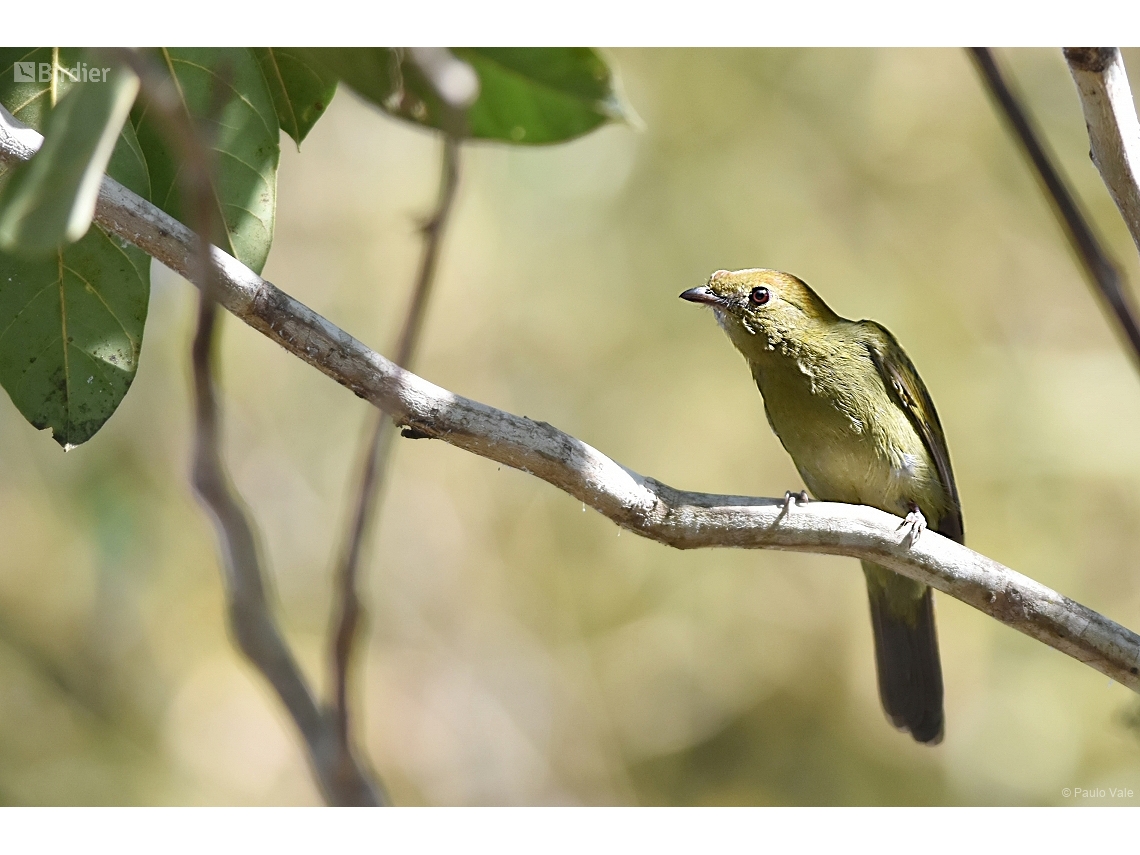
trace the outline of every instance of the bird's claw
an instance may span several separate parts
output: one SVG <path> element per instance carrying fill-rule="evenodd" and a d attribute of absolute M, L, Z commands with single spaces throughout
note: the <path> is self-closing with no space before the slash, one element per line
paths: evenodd
<path fill-rule="evenodd" d="M 806 491 L 802 490 L 798 492 L 786 491 L 783 504 L 782 513 L 789 512 L 793 504 L 807 504 L 810 500 Z"/>
<path fill-rule="evenodd" d="M 906 537 L 909 546 L 913 546 L 927 527 L 927 522 L 925 517 L 917 505 L 911 504 L 909 512 L 898 528 L 910 527 Z"/>

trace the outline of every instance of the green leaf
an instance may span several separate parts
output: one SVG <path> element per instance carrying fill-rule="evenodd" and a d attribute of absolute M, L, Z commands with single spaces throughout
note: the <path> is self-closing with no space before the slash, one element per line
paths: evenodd
<path fill-rule="evenodd" d="M 452 54 L 471 65 L 480 81 L 480 96 L 465 114 L 470 137 L 522 144 L 548 144 L 576 138 L 606 122 L 622 120 L 627 114 L 616 91 L 613 73 L 599 52 L 588 48 L 454 48 Z M 304 49 L 303 53 L 325 66 L 359 94 L 394 116 L 437 129 L 445 128 L 446 109 L 434 89 L 404 50 L 380 48 Z"/>
<path fill-rule="evenodd" d="M 224 231 L 211 237 L 222 248 L 260 274 L 272 243 L 276 196 L 276 175 L 280 152 L 278 116 L 261 70 L 250 48 L 173 48 L 157 50 L 155 55 L 172 76 L 183 105 L 203 133 L 212 150 L 216 195 Z M 189 225 L 180 196 L 181 159 L 171 153 L 167 133 L 159 115 L 145 103 L 138 104 L 131 116 L 149 168 L 153 202 L 177 219 Z"/>
<path fill-rule="evenodd" d="M 388 48 L 298 48 L 294 51 L 313 66 L 323 70 L 324 75 L 343 81 L 363 97 L 386 110 L 385 103 L 398 88 L 400 76 L 400 61 L 398 52 Z"/>
<path fill-rule="evenodd" d="M 473 136 L 506 140 L 526 144 L 541 144 L 568 140 L 586 133 L 605 122 L 620 120 L 625 115 L 614 88 L 612 72 L 599 54 L 590 48 L 455 48 L 452 53 L 472 65 L 481 82 L 480 97 L 467 113 Z"/>
<path fill-rule="evenodd" d="M 51 428 L 55 439 L 66 449 L 88 440 L 114 412 L 132 382 L 137 369 L 149 297 L 150 258 L 140 250 L 111 236 L 96 224 L 81 240 L 54 252 L 50 258 L 28 259 L 0 252 L 0 382 L 22 414 L 37 428 Z M 56 101 L 73 85 L 59 69 L 76 67 L 85 55 L 75 49 L 0 49 L 0 100 L 18 119 L 41 131 Z M 145 199 L 151 195 L 146 164 L 131 124 L 124 124 L 108 166 L 107 173 Z M 46 63 L 49 80 L 15 83 L 13 62 Z"/>
<path fill-rule="evenodd" d="M 26 124 L 42 133 L 47 115 L 70 85 L 69 75 L 58 73 L 61 68 L 77 64 L 82 51 L 74 49 L 58 48 L 0 48 L 0 100 L 10 112 Z M 30 63 L 35 79 L 16 81 L 16 63 Z M 49 79 L 39 80 L 41 68 L 48 73 Z"/>
<path fill-rule="evenodd" d="M 29 254 L 48 254 L 65 243 L 74 243 L 86 233 L 92 221 L 102 178 L 138 89 L 139 79 L 129 70 L 111 68 L 106 81 L 102 80 L 102 68 L 95 68 L 92 81 L 76 83 L 46 119 L 43 145 L 31 160 L 15 168 L 0 194 L 0 250 Z"/>
<path fill-rule="evenodd" d="M 57 257 L 46 262 L 0 254 L 0 381 L 23 416 L 37 428 L 52 428 L 54 438 L 66 449 L 89 440 L 110 417 L 126 393 L 136 373 L 149 294 L 149 257 L 98 229 L 91 229 L 83 239 L 57 252 Z"/>
<path fill-rule="evenodd" d="M 325 111 L 336 90 L 337 78 L 301 52 L 290 48 L 252 48 L 257 59 L 272 97 L 280 126 L 299 145 Z"/>

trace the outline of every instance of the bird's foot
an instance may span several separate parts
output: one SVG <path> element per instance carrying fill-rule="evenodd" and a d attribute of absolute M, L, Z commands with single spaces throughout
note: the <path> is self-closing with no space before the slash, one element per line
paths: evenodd
<path fill-rule="evenodd" d="M 917 505 L 913 502 L 909 504 L 909 512 L 898 528 L 910 527 L 905 539 L 908 546 L 913 546 L 918 540 L 922 533 L 927 527 L 927 522 L 925 517 Z"/>
<path fill-rule="evenodd" d="M 809 503 L 810 499 L 806 491 L 803 490 L 798 492 L 786 491 L 783 504 L 781 515 L 789 512 L 793 504 L 797 505 Z"/>

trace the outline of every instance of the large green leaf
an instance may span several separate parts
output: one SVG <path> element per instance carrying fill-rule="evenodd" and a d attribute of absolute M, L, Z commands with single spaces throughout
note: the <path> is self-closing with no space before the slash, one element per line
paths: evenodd
<path fill-rule="evenodd" d="M 481 82 L 480 97 L 467 113 L 473 136 L 508 140 L 518 143 L 535 144 L 556 142 L 580 136 L 606 122 L 624 118 L 623 110 L 614 88 L 611 70 L 599 54 L 588 48 L 455 48 L 455 55 L 471 64 Z"/>
<path fill-rule="evenodd" d="M 274 104 L 280 126 L 299 145 L 322 115 L 336 92 L 337 78 L 302 52 L 289 48 L 254 48 L 253 52 L 259 62 Z"/>
<path fill-rule="evenodd" d="M 113 151 L 138 89 L 139 80 L 129 69 L 111 68 L 104 82 L 101 67 L 93 76 L 94 80 L 76 83 L 48 116 L 44 129 L 44 143 L 30 162 L 17 166 L 0 192 L 0 250 L 25 254 L 49 254 L 63 244 L 77 241 L 87 232 L 94 215 L 99 188 Z"/>
<path fill-rule="evenodd" d="M 95 228 L 48 263 L 8 255 L 0 256 L 0 381 L 21 413 L 37 428 L 52 428 L 55 440 L 67 449 L 90 439 L 110 417 L 126 393 L 136 373 L 149 292 L 149 258 Z"/>
<path fill-rule="evenodd" d="M 85 442 L 106 422 L 127 392 L 137 370 L 149 295 L 150 256 L 103 231 L 97 224 L 80 241 L 55 251 L 50 258 L 29 259 L 0 252 L 0 382 L 23 415 L 37 428 L 52 428 L 54 438 L 66 448 Z M 74 68 L 87 57 L 78 49 L 0 49 L 0 100 L 18 119 L 41 131 L 53 106 L 73 84 L 59 69 Z M 147 168 L 131 124 L 126 123 L 121 131 L 107 170 L 111 176 L 144 198 L 151 196 Z M 14 82 L 14 62 L 31 62 L 48 67 L 48 80 Z"/>
<path fill-rule="evenodd" d="M 259 274 L 264 266 L 273 238 L 276 192 L 276 174 L 279 158 L 279 126 L 274 103 L 257 60 L 249 48 L 173 48 L 156 50 L 155 57 L 170 73 L 184 107 L 202 130 L 213 152 L 213 164 L 218 211 L 223 225 L 221 233 L 212 236 L 214 242 Z M 182 158 L 170 151 L 168 131 L 159 115 L 141 100 L 131 117 L 149 168 L 153 202 L 178 220 L 193 226 L 183 208 L 179 179 Z"/>
<path fill-rule="evenodd" d="M 601 55 L 591 48 L 454 48 L 453 54 L 471 65 L 480 81 L 479 97 L 466 113 L 467 131 L 471 137 L 506 141 L 518 144 L 548 144 L 573 139 L 605 123 L 627 117 L 615 88 L 613 73 Z M 447 127 L 447 115 L 439 96 L 404 50 L 380 48 L 323 48 L 303 50 L 367 99 L 393 115 L 422 125 L 442 129 Z"/>

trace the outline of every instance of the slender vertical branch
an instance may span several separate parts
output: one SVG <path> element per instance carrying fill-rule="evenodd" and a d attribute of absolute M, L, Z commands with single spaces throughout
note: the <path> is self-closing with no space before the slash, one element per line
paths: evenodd
<path fill-rule="evenodd" d="M 341 735 L 348 731 L 347 685 L 352 649 L 360 618 L 361 608 L 358 590 L 359 565 L 368 529 L 378 510 L 383 485 L 386 479 L 391 443 L 395 428 L 390 416 L 382 411 L 376 411 L 364 445 L 360 480 L 350 528 L 336 576 L 337 589 L 340 593 L 340 608 L 333 639 L 332 662 L 334 679 L 333 704 Z M 444 229 L 458 182 L 458 143 L 448 136 L 443 143 L 443 164 L 439 203 L 435 212 L 422 228 L 424 240 L 418 274 L 393 362 L 402 367 L 410 368 L 417 350 L 436 269 Z"/>
<path fill-rule="evenodd" d="M 1112 312 L 1136 362 L 1140 367 L 1140 323 L 1135 305 L 1119 271 L 1055 165 L 1055 159 L 999 69 L 990 50 L 986 48 L 970 48 L 969 52 L 990 94 L 1010 125 L 1023 149 L 1033 165 L 1064 231 L 1091 284 Z"/>
<path fill-rule="evenodd" d="M 377 516 L 386 480 L 395 426 L 388 413 L 376 411 L 361 452 L 360 478 L 351 520 L 336 573 L 337 611 L 332 634 L 330 654 L 332 677 L 330 710 L 336 723 L 340 751 L 346 756 L 352 753 L 348 690 L 355 643 L 362 617 L 362 607 L 359 592 L 359 569 L 370 526 Z M 423 240 L 420 261 L 411 299 L 397 345 L 394 362 L 404 368 L 410 368 L 418 348 L 447 223 L 451 213 L 459 180 L 459 140 L 463 133 L 464 111 L 477 94 L 477 81 L 469 67 L 442 49 L 412 49 L 412 58 L 440 95 L 448 112 L 449 126 L 443 137 L 440 189 L 436 209 L 420 228 Z"/>
<path fill-rule="evenodd" d="M 140 78 L 140 87 L 160 119 L 169 144 L 179 154 L 183 166 L 181 188 L 196 243 L 191 277 L 200 289 L 196 328 L 191 351 L 195 405 L 195 432 L 192 482 L 201 502 L 212 515 L 221 547 L 230 629 L 239 648 L 271 684 L 300 731 L 308 750 L 310 762 L 326 800 L 340 805 L 374 805 L 380 803 L 381 794 L 360 765 L 345 766 L 339 760 L 334 731 L 316 701 L 273 616 L 267 593 L 255 529 L 228 477 L 221 450 L 221 415 L 214 380 L 219 283 L 208 237 L 220 226 L 220 215 L 215 204 L 209 149 L 163 70 L 133 51 L 115 50 L 112 56 L 130 66 Z"/>
<path fill-rule="evenodd" d="M 1139 251 L 1140 249 L 1140 126 L 1122 57 L 1118 48 L 1065 48 L 1064 53 L 1080 97 L 1090 141 L 1090 155 L 1118 207 Z"/>

